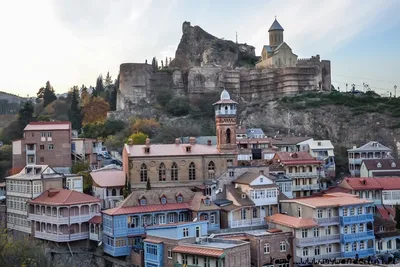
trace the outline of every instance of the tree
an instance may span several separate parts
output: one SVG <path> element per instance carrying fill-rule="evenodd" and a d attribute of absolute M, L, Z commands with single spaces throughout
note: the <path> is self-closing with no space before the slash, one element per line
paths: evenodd
<path fill-rule="evenodd" d="M 166 106 L 168 112 L 175 116 L 180 116 L 187 115 L 189 111 L 189 100 L 187 97 L 183 96 L 177 96 L 179 97 L 175 97 L 168 103 L 167 108 Z"/>
<path fill-rule="evenodd" d="M 89 95 L 87 87 L 84 85 L 83 84 L 80 90 L 81 90 L 81 106 L 85 106 L 87 103 L 88 105 L 88 103 L 90 99 L 90 95 Z"/>
<path fill-rule="evenodd" d="M 96 82 L 96 86 L 92 92 L 92 97 L 97 97 L 99 96 L 104 97 L 104 92 L 105 90 L 103 82 L 103 78 L 101 74 L 100 74 L 97 79 Z"/>
<path fill-rule="evenodd" d="M 90 164 L 85 161 L 77 161 L 72 164 L 71 171 L 74 175 L 75 174 L 82 172 L 91 170 L 90 169 Z"/>
<path fill-rule="evenodd" d="M 104 84 L 105 90 L 109 90 L 113 85 L 113 81 L 111 76 L 108 71 L 106 77 L 104 80 Z"/>
<path fill-rule="evenodd" d="M 157 68 L 156 63 L 156 59 L 157 58 L 153 57 L 152 62 L 152 68 L 153 72 L 156 72 Z"/>
<path fill-rule="evenodd" d="M 155 97 L 157 101 L 160 105 L 164 107 L 171 101 L 172 97 L 172 91 L 168 88 L 163 88 L 155 90 Z"/>
<path fill-rule="evenodd" d="M 147 180 L 146 189 L 147 190 L 151 190 L 151 185 L 149 177 Z"/>
<path fill-rule="evenodd" d="M 111 89 L 110 96 L 110 110 L 115 111 L 116 109 L 117 100 L 117 96 L 119 88 L 120 75 L 118 74 L 117 78 L 114 82 L 114 84 Z"/>
<path fill-rule="evenodd" d="M 165 67 L 168 67 L 168 58 L 166 56 L 165 61 Z"/>
<path fill-rule="evenodd" d="M 160 127 L 160 124 L 153 118 L 149 119 L 134 119 L 134 123 L 132 125 L 131 130 L 132 128 L 132 133 L 136 133 L 141 132 L 151 137 L 155 135 Z"/>
<path fill-rule="evenodd" d="M 74 86 L 72 89 L 72 95 L 71 104 L 69 112 L 69 119 L 71 123 L 72 127 L 72 129 L 79 130 L 81 129 L 82 125 L 82 119 L 81 110 L 79 104 L 79 90 L 77 86 Z"/>
<path fill-rule="evenodd" d="M 128 140 L 132 138 L 133 144 L 138 145 L 145 144 L 146 140 L 149 137 L 145 134 L 140 132 L 136 133 L 135 133 L 130 136 L 129 136 Z"/>
<path fill-rule="evenodd" d="M 56 95 L 55 94 L 54 89 L 51 85 L 49 81 L 47 81 L 45 87 L 41 87 L 38 92 L 37 95 L 38 98 L 42 98 L 43 100 L 43 107 L 45 107 L 57 99 Z"/>
<path fill-rule="evenodd" d="M 82 124 L 85 125 L 91 123 L 97 122 L 101 122 L 105 121 L 107 117 L 107 113 L 109 110 L 109 105 L 103 98 L 99 97 L 95 97 L 90 99 L 89 103 L 85 106 L 83 108 L 83 114 L 84 116 Z"/>
<path fill-rule="evenodd" d="M 30 122 L 34 121 L 34 106 L 32 102 L 33 101 L 28 100 L 28 101 L 24 103 L 18 113 L 18 120 L 21 130 L 22 131 Z"/>
<path fill-rule="evenodd" d="M 0 147 L 0 180 L 8 174 L 8 170 L 11 169 L 12 165 L 12 146 L 10 145 L 2 145 L 4 146 Z"/>

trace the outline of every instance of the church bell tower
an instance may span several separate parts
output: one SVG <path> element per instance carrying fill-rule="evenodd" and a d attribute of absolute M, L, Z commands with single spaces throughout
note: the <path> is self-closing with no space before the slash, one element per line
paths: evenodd
<path fill-rule="evenodd" d="M 237 126 L 236 121 L 237 109 L 238 103 L 230 99 L 229 93 L 224 89 L 220 96 L 220 100 L 213 104 L 215 111 L 216 126 L 217 142 L 217 149 L 221 152 L 235 152 L 237 147 L 236 142 L 236 128 Z"/>

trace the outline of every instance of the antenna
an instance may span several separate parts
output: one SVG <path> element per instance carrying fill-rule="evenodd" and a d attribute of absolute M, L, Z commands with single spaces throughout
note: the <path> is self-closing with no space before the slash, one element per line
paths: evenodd
<path fill-rule="evenodd" d="M 236 45 L 238 42 L 238 35 L 236 30 Z"/>

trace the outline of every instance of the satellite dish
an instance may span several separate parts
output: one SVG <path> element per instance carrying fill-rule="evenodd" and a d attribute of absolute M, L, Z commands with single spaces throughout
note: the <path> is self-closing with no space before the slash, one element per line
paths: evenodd
<path fill-rule="evenodd" d="M 196 222 L 197 221 L 197 217 L 193 219 L 193 222 Z"/>
<path fill-rule="evenodd" d="M 98 246 L 101 246 L 102 245 L 102 241 L 101 240 L 98 244 Z"/>

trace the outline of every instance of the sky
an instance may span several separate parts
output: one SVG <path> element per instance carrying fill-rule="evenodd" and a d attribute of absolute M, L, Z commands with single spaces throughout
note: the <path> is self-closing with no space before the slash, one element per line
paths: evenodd
<path fill-rule="evenodd" d="M 397 13 L 400 8 L 400 0 L 300 0 L 217 0 L 139 0 L 43 0 L 37 1 L 5 0 L 1 2 L 0 17 L 0 33 L 2 37 L 0 43 L 0 90 L 22 96 L 34 96 L 41 87 L 49 80 L 57 93 L 63 93 L 75 85 L 94 85 L 98 74 L 105 76 L 108 71 L 115 79 L 121 63 L 152 61 L 152 57 L 163 59 L 167 56 L 173 58 L 182 34 L 182 23 L 189 20 L 192 25 L 197 25 L 217 37 L 234 40 L 237 31 L 239 42 L 250 44 L 256 47 L 256 54 L 260 55 L 263 44 L 268 44 L 268 30 L 275 17 L 284 28 L 284 40 L 300 58 L 307 58 L 317 54 L 323 59 L 331 60 L 332 76 L 332 84 L 342 91 L 354 83 L 357 89 L 362 89 L 362 84 L 366 83 L 374 90 L 381 94 L 394 91 L 394 85 L 398 85 L 400 94 L 400 81 L 398 66 L 400 59 L 400 17 Z"/>

